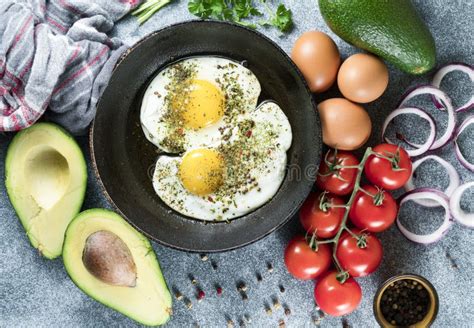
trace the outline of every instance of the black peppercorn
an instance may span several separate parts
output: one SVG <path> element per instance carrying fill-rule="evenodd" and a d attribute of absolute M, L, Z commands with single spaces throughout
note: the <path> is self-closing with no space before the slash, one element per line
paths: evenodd
<path fill-rule="evenodd" d="M 430 299 L 427 290 L 420 284 L 413 280 L 406 279 L 402 280 L 396 281 L 388 286 L 381 298 L 380 308 L 385 319 L 393 325 L 400 326 L 409 326 L 421 321 L 426 315 L 430 306 Z"/>

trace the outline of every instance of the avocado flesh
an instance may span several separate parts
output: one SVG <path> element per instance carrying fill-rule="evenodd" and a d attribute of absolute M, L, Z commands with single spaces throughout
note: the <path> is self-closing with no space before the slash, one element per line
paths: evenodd
<path fill-rule="evenodd" d="M 81 290 L 94 299 L 143 324 L 152 326 L 164 324 L 170 317 L 172 306 L 172 300 L 155 254 L 149 241 L 125 221 L 122 217 L 115 213 L 104 209 L 92 209 L 80 213 L 70 224 L 66 232 L 63 253 L 63 259 L 66 270 L 73 281 Z M 84 265 L 83 258 L 88 237 L 102 231 L 107 231 L 117 236 L 126 245 L 132 256 L 136 272 L 136 280 L 134 286 L 121 286 L 106 282 L 95 275 Z"/>
<path fill-rule="evenodd" d="M 69 223 L 79 212 L 84 199 L 87 182 L 87 168 L 83 153 L 73 138 L 63 128 L 51 123 L 38 123 L 18 133 L 13 139 L 8 148 L 5 165 L 6 171 L 5 182 L 8 195 L 32 245 L 39 250 L 41 254 L 47 258 L 52 259 L 61 255 L 64 238 L 64 234 Z"/>
<path fill-rule="evenodd" d="M 355 46 L 373 53 L 383 58 L 405 72 L 412 74 L 422 74 L 432 69 L 436 63 L 436 52 L 434 39 L 425 24 L 419 16 L 410 0 L 399 0 L 395 1 L 383 0 L 319 0 L 319 6 L 322 15 L 331 30 L 344 40 Z"/>

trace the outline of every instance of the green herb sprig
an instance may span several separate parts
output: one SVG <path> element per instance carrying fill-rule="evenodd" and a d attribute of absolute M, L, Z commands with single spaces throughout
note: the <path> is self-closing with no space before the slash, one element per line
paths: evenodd
<path fill-rule="evenodd" d="M 205 19 L 214 19 L 234 22 L 251 28 L 257 28 L 257 25 L 244 21 L 246 19 L 254 17 L 260 17 L 264 14 L 258 9 L 253 0 L 190 0 L 188 4 L 188 9 L 193 15 Z M 268 19 L 263 19 L 258 23 L 262 26 L 272 26 L 284 33 L 290 31 L 293 26 L 292 14 L 291 10 L 286 8 L 284 4 L 280 4 L 274 12 L 265 0 L 259 0 L 264 5 L 269 17 Z"/>
<path fill-rule="evenodd" d="M 149 18 L 162 8 L 168 4 L 174 1 L 175 0 L 147 0 L 131 13 L 133 16 L 137 16 L 138 17 L 138 21 L 140 25 L 147 21 Z"/>
<path fill-rule="evenodd" d="M 256 29 L 258 25 L 245 21 L 254 17 L 263 17 L 264 15 L 259 9 L 253 0 L 190 0 L 188 3 L 188 9 L 191 14 L 203 19 L 213 19 L 234 22 L 250 28 Z M 276 28 L 283 33 L 289 32 L 293 26 L 292 14 L 291 10 L 286 8 L 285 5 L 280 3 L 274 11 L 266 0 L 258 0 L 264 7 L 267 14 L 266 18 L 259 21 L 259 26 L 271 26 Z M 140 25 L 145 22 L 158 11 L 175 0 L 147 0 L 131 13 L 133 16 L 137 16 Z"/>
<path fill-rule="evenodd" d="M 293 26 L 292 14 L 291 10 L 286 8 L 284 4 L 280 4 L 277 8 L 276 12 L 272 12 L 272 10 L 268 4 L 265 0 L 262 0 L 263 4 L 264 4 L 266 9 L 270 16 L 271 17 L 267 20 L 262 21 L 259 23 L 263 26 L 273 26 L 280 30 L 280 31 L 284 33 L 290 31 Z"/>

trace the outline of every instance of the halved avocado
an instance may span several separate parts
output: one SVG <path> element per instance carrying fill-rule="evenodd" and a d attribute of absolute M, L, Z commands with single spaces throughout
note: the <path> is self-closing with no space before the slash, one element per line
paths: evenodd
<path fill-rule="evenodd" d="M 87 183 L 87 167 L 82 151 L 72 136 L 56 124 L 48 123 L 38 123 L 18 133 L 13 139 L 8 148 L 5 165 L 6 173 L 5 182 L 8 195 L 32 245 L 40 251 L 46 258 L 53 259 L 61 254 L 65 232 L 68 225 L 80 210 L 84 199 Z"/>
<path fill-rule="evenodd" d="M 79 214 L 70 224 L 66 232 L 63 253 L 63 259 L 66 270 L 73 281 L 81 290 L 94 299 L 143 324 L 152 326 L 164 324 L 169 319 L 172 309 L 172 299 L 161 271 L 156 256 L 148 239 L 138 232 L 119 215 L 111 211 L 103 209 L 90 209 Z"/>

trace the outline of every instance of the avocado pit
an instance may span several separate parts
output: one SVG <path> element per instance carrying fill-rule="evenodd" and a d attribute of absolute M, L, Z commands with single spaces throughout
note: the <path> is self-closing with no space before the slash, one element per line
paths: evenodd
<path fill-rule="evenodd" d="M 137 273 L 136 266 L 129 248 L 117 235 L 109 231 L 101 230 L 90 235 L 86 240 L 82 258 L 85 267 L 93 276 L 105 283 L 116 286 L 132 287 L 136 286 Z"/>

